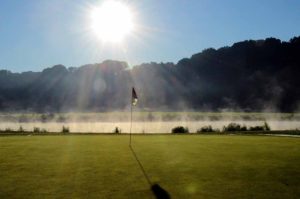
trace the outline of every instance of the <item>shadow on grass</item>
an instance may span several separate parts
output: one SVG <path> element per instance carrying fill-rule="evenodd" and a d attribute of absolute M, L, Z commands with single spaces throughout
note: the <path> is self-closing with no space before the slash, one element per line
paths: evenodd
<path fill-rule="evenodd" d="M 151 189 L 157 199 L 169 199 L 171 198 L 168 192 L 162 188 L 159 184 L 153 184 L 151 187 Z"/>
<path fill-rule="evenodd" d="M 157 183 L 153 184 L 151 182 L 142 164 L 138 158 L 134 150 L 131 145 L 129 145 L 130 149 L 131 149 L 132 153 L 138 164 L 139 165 L 142 172 L 143 173 L 146 180 L 151 187 L 151 189 L 156 198 L 157 199 L 169 199 L 171 198 L 168 192 L 165 190 L 158 184 Z"/>

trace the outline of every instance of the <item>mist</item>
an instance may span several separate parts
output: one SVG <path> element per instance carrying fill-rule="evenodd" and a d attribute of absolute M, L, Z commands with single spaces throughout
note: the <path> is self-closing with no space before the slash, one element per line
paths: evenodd
<path fill-rule="evenodd" d="M 295 130 L 300 129 L 300 114 L 268 113 L 243 113 L 225 112 L 221 113 L 205 112 L 135 112 L 134 110 L 132 120 L 132 133 L 148 134 L 157 133 L 171 133 L 171 131 L 174 127 L 181 126 L 187 127 L 191 133 L 194 133 L 202 127 L 210 125 L 215 129 L 222 130 L 224 126 L 234 122 L 246 127 L 260 126 L 267 122 L 271 128 L 271 130 Z M 26 131 L 33 131 L 34 127 L 49 132 L 61 132 L 63 127 L 68 127 L 71 133 L 114 133 L 117 127 L 120 133 L 129 133 L 130 125 L 130 112 L 110 112 L 106 113 L 65 113 L 55 114 L 51 113 L 45 114 L 5 114 L 0 115 L 0 130 L 17 130 L 21 128 Z"/>

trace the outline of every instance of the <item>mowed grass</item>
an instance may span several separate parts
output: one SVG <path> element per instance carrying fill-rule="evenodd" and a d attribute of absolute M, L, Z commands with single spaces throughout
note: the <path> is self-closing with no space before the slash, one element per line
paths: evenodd
<path fill-rule="evenodd" d="M 136 153 L 151 181 L 157 183 L 167 191 L 172 198 L 250 198 L 256 199 L 275 198 L 300 198 L 300 138 L 257 136 L 188 135 L 134 135 L 133 140 L 133 146 Z M 129 137 L 125 135 L 71 135 L 67 136 L 0 136 L 0 198 L 140 198 L 155 198 L 128 146 Z"/>

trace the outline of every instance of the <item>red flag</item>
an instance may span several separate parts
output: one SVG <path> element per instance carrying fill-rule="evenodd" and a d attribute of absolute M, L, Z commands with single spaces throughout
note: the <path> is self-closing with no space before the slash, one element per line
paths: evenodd
<path fill-rule="evenodd" d="M 133 86 L 132 91 L 132 105 L 136 106 L 135 105 L 137 104 L 138 98 L 134 88 Z"/>

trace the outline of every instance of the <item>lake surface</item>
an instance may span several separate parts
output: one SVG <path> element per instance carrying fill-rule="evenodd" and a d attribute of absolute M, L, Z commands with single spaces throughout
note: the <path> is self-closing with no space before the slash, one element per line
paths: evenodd
<path fill-rule="evenodd" d="M 112 133 L 117 126 L 124 133 L 128 133 L 130 128 L 130 122 L 73 122 L 65 123 L 49 122 L 45 123 L 39 122 L 17 123 L 11 122 L 8 123 L 0 123 L 0 129 L 3 130 L 9 128 L 13 130 L 18 130 L 22 125 L 22 128 L 28 131 L 32 131 L 34 127 L 47 130 L 49 132 L 60 132 L 63 126 L 67 126 L 71 132 L 86 133 Z M 132 122 L 132 133 L 171 133 L 172 128 L 177 126 L 181 126 L 188 127 L 191 132 L 195 132 L 203 126 L 210 125 L 214 128 L 218 128 L 222 131 L 223 126 L 227 125 L 232 122 L 238 123 L 242 125 L 246 125 L 247 127 L 259 125 L 263 125 L 264 121 L 233 121 L 226 120 L 222 121 L 169 121 L 157 122 L 159 121 L 151 122 Z M 300 129 L 300 121 L 275 121 L 267 121 L 272 130 L 291 130 Z"/>

